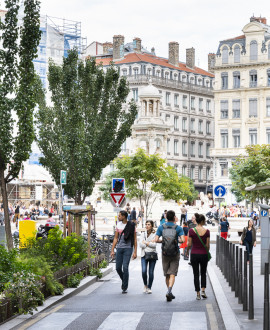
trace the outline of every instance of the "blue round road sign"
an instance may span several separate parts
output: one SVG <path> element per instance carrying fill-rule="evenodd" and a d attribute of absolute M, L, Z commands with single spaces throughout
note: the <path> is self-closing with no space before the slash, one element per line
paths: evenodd
<path fill-rule="evenodd" d="M 267 210 L 261 210 L 261 215 L 262 217 L 266 217 L 268 214 Z"/>
<path fill-rule="evenodd" d="M 219 185 L 215 187 L 214 192 L 217 197 L 223 197 L 226 193 L 226 188 L 224 186 L 220 185 Z"/>

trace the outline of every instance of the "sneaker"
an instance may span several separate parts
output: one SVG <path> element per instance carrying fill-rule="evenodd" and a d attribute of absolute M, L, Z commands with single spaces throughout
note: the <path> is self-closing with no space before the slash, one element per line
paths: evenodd
<path fill-rule="evenodd" d="M 201 300 L 201 298 L 200 294 L 197 294 L 196 299 L 197 300 Z"/>
<path fill-rule="evenodd" d="M 150 288 L 147 288 L 146 293 L 148 294 L 152 294 L 152 292 Z"/>
<path fill-rule="evenodd" d="M 175 299 L 175 297 L 171 292 L 171 295 L 172 299 Z"/>
<path fill-rule="evenodd" d="M 148 287 L 146 286 L 144 286 L 143 292 L 146 293 L 147 293 L 147 291 Z"/>
<path fill-rule="evenodd" d="M 201 297 L 205 299 L 207 298 L 207 296 L 205 292 L 206 291 L 202 291 L 201 293 Z"/>
<path fill-rule="evenodd" d="M 171 297 L 173 296 L 171 292 L 169 294 L 169 291 L 166 295 L 167 300 L 168 302 L 172 301 L 173 298 Z"/>
<path fill-rule="evenodd" d="M 122 294 L 126 294 L 127 293 L 127 289 L 123 289 L 122 292 Z"/>

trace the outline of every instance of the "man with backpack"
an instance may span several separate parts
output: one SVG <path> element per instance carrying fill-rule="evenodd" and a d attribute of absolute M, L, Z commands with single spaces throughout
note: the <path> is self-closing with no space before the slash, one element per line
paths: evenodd
<path fill-rule="evenodd" d="M 162 264 L 166 283 L 168 290 L 166 294 L 167 301 L 172 301 L 175 297 L 172 293 L 172 288 L 174 284 L 175 280 L 175 276 L 177 276 L 179 265 L 180 256 L 179 243 L 183 243 L 185 240 L 184 235 L 183 228 L 174 223 L 176 219 L 175 212 L 171 210 L 167 212 L 167 222 L 162 225 L 160 225 L 156 233 L 155 242 L 162 243 Z M 162 240 L 159 239 L 162 235 Z"/>

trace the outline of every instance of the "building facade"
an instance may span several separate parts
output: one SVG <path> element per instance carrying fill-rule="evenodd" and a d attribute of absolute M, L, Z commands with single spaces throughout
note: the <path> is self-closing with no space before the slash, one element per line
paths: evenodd
<path fill-rule="evenodd" d="M 112 47 L 107 47 L 108 42 L 104 44 L 103 53 L 95 55 L 97 63 L 102 63 L 105 69 L 113 61 L 120 71 L 121 75 L 126 76 L 130 87 L 130 94 L 127 101 L 133 98 L 137 103 L 139 111 L 138 116 L 133 126 L 132 137 L 128 139 L 123 147 L 122 153 L 133 154 L 139 146 L 151 153 L 158 153 L 166 159 L 168 165 L 174 166 L 179 173 L 190 177 L 193 181 L 197 190 L 211 193 L 211 187 L 207 188 L 212 181 L 211 172 L 210 150 L 213 146 L 214 136 L 214 108 L 212 83 L 214 75 L 195 66 L 195 48 L 186 49 L 186 63 L 179 62 L 179 44 L 175 42 L 169 42 L 168 59 L 157 56 L 153 47 L 150 52 L 142 46 L 141 39 L 136 38 L 130 43 L 124 43 L 124 36 L 119 35 L 113 37 Z"/>
<path fill-rule="evenodd" d="M 236 202 L 234 195 L 231 192 L 231 182 L 229 176 L 229 170 L 235 158 L 241 154 L 245 155 L 245 146 L 256 144 L 270 144 L 270 27 L 267 23 L 265 18 L 261 18 L 251 17 L 250 22 L 243 27 L 243 35 L 230 39 L 224 40 L 220 42 L 216 55 L 209 54 L 210 60 L 209 59 L 210 70 L 214 69 L 215 77 L 214 89 L 215 103 L 215 145 L 211 152 L 213 159 L 214 176 L 213 185 L 214 187 L 220 184 L 227 188 L 227 192 L 224 198 L 229 205 Z"/>

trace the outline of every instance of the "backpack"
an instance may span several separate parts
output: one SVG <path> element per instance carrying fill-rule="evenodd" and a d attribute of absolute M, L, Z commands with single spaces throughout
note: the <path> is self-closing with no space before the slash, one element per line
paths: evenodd
<path fill-rule="evenodd" d="M 162 251 L 164 256 L 176 256 L 179 252 L 178 246 L 177 233 L 176 231 L 177 225 L 173 225 L 172 227 L 169 227 L 165 224 L 163 224 L 162 241 Z"/>

